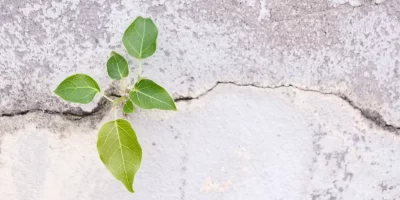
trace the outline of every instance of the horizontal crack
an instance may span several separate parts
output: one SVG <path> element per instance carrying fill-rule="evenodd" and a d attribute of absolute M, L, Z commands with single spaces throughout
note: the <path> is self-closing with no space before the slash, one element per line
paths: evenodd
<path fill-rule="evenodd" d="M 387 123 L 379 112 L 369 109 L 363 109 L 358 106 L 344 94 L 339 94 L 328 92 L 324 92 L 316 90 L 303 88 L 290 84 L 286 85 L 270 86 L 261 86 L 253 84 L 241 84 L 233 82 L 225 82 L 219 81 L 213 86 L 209 89 L 202 93 L 194 97 L 188 96 L 183 96 L 175 98 L 175 102 L 180 102 L 196 100 L 206 95 L 217 87 L 222 84 L 231 84 L 240 87 L 252 87 L 266 89 L 293 88 L 302 91 L 309 92 L 313 92 L 325 95 L 330 95 L 341 98 L 341 99 L 349 104 L 353 109 L 358 110 L 363 117 L 377 126 L 385 130 L 396 133 L 397 136 L 400 131 L 400 127 L 393 125 Z M 96 106 L 91 112 L 87 112 L 80 109 L 76 111 L 77 110 L 72 110 L 63 112 L 48 110 L 34 109 L 12 113 L 1 114 L 0 117 L 12 117 L 24 115 L 35 112 L 42 112 L 47 114 L 56 115 L 61 115 L 66 117 L 70 120 L 79 120 L 88 117 L 96 115 L 104 115 L 105 111 L 109 110 L 111 107 L 111 103 L 103 97 Z M 120 97 L 120 95 L 114 94 L 109 95 L 115 97 Z"/>
<path fill-rule="evenodd" d="M 0 117 L 13 117 L 25 115 L 30 113 L 39 112 L 47 114 L 56 115 L 60 115 L 65 117 L 70 120 L 79 120 L 85 117 L 96 115 L 101 112 L 106 105 L 108 101 L 103 97 L 92 111 L 88 112 L 83 110 L 79 108 L 73 109 L 66 111 L 58 111 L 42 109 L 35 108 L 35 109 L 26 110 L 17 112 L 0 114 Z"/>
<path fill-rule="evenodd" d="M 66 119 L 75 121 L 76 120 L 80 120 L 86 117 L 94 116 L 98 115 L 102 115 L 107 108 L 107 107 L 111 107 L 111 103 L 110 105 L 109 102 L 106 98 L 102 97 L 97 104 L 95 108 L 90 111 L 90 112 L 82 110 L 81 108 L 74 108 L 70 110 L 64 111 L 57 111 L 37 108 L 28 110 L 21 111 L 10 113 L 4 113 L 0 115 L 0 117 L 11 117 L 22 116 L 31 113 L 39 112 L 47 114 L 64 116 Z M 114 94 L 113 93 L 108 95 L 115 97 L 121 97 L 120 95 Z"/>
<path fill-rule="evenodd" d="M 253 87 L 265 89 L 269 89 L 290 88 L 294 88 L 301 91 L 309 92 L 313 92 L 325 95 L 331 95 L 340 98 L 346 102 L 354 109 L 358 110 L 363 117 L 377 126 L 383 129 L 388 131 L 393 132 L 398 136 L 400 132 L 400 127 L 393 125 L 387 123 L 379 112 L 369 109 L 364 109 L 356 105 L 356 103 L 348 98 L 346 95 L 327 92 L 323 92 L 316 90 L 309 89 L 303 88 L 290 84 L 286 85 L 270 86 L 261 86 L 253 84 L 240 84 L 233 82 L 217 82 L 216 84 L 205 92 L 195 97 L 181 97 L 174 100 L 177 102 L 184 101 L 188 101 L 201 98 L 202 97 L 214 89 L 221 84 L 230 84 L 241 87 Z"/>

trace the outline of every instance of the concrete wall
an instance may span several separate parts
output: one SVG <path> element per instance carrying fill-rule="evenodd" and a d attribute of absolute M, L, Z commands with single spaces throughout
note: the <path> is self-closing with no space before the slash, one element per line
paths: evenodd
<path fill-rule="evenodd" d="M 400 199 L 400 73 L 400 2 L 396 0 L 223 0 L 216 1 L 165 0 L 85 0 L 0 0 L 0 200 L 104 199 L 189 200 L 265 200 L 393 200 Z M 106 170 L 98 157 L 96 149 L 97 129 L 105 122 L 113 119 L 109 104 L 98 96 L 92 104 L 82 106 L 62 102 L 50 92 L 68 75 L 79 72 L 92 74 L 104 90 L 112 91 L 113 83 L 106 77 L 105 64 L 112 49 L 126 55 L 121 40 L 123 32 L 137 15 L 153 17 L 160 31 L 157 53 L 144 63 L 144 75 L 166 87 L 177 101 L 179 112 L 139 111 L 128 117 L 137 133 L 144 152 L 142 165 L 135 179 L 135 193 L 131 194 Z M 131 70 L 136 71 L 136 61 L 130 59 Z"/>

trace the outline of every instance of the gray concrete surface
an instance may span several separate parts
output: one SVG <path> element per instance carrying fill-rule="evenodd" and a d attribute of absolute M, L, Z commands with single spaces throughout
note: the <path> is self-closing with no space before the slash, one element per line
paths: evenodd
<path fill-rule="evenodd" d="M 209 199 L 305 199 L 317 200 L 400 199 L 399 139 L 400 117 L 400 2 L 396 0 L 279 0 L 163 1 L 56 0 L 0 0 L 0 199 L 20 200 L 33 199 L 158 199 L 166 200 Z M 159 29 L 159 48 L 154 57 L 145 61 L 144 74 L 167 88 L 177 101 L 179 112 L 155 112 L 141 111 L 130 117 L 144 150 L 143 164 L 135 180 L 135 194 L 129 194 L 105 169 L 98 158 L 95 146 L 97 130 L 103 122 L 111 119 L 109 105 L 99 97 L 91 104 L 82 106 L 64 103 L 50 93 L 65 76 L 78 72 L 91 73 L 105 91 L 113 86 L 105 73 L 105 64 L 112 49 L 126 55 L 121 40 L 123 31 L 137 15 L 153 17 Z M 130 60 L 132 70 L 136 69 L 136 61 Z"/>

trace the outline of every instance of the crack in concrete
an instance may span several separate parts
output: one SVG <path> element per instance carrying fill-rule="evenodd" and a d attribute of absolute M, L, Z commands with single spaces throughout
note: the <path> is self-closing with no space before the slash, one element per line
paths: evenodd
<path fill-rule="evenodd" d="M 377 126 L 381 128 L 390 132 L 394 132 L 398 136 L 400 132 L 400 127 L 387 123 L 379 112 L 367 108 L 365 109 L 360 107 L 353 101 L 349 99 L 346 95 L 338 93 L 326 92 L 319 91 L 317 90 L 304 88 L 290 84 L 285 85 L 269 86 L 261 86 L 254 84 L 242 84 L 229 81 L 219 81 L 210 88 L 204 92 L 194 97 L 188 96 L 182 96 L 175 98 L 175 102 L 183 102 L 187 101 L 198 100 L 212 91 L 220 85 L 225 84 L 229 84 L 234 85 L 240 87 L 252 87 L 264 89 L 294 88 L 295 89 L 306 92 L 313 92 L 324 95 L 330 95 L 336 97 L 338 97 L 349 104 L 352 108 L 360 112 L 363 117 Z M 106 111 L 111 108 L 111 103 L 103 97 L 92 111 L 89 112 L 81 110 L 80 108 L 75 110 L 70 110 L 62 112 L 50 110 L 32 109 L 13 113 L 9 113 L 1 114 L 0 117 L 15 117 L 25 115 L 29 113 L 40 112 L 52 115 L 58 115 L 65 116 L 69 120 L 80 120 L 86 117 L 99 116 L 105 115 Z M 117 97 L 121 96 L 117 94 L 110 94 L 110 96 Z"/>
<path fill-rule="evenodd" d="M 106 99 L 107 98 L 102 97 L 94 108 L 90 111 L 85 111 L 78 107 L 75 107 L 69 110 L 65 111 L 59 111 L 43 109 L 37 108 L 10 113 L 6 113 L 0 114 L 0 118 L 3 117 L 13 117 L 22 116 L 31 113 L 39 112 L 52 115 L 58 115 L 63 116 L 67 119 L 73 121 L 80 120 L 86 117 L 97 116 L 103 116 L 106 110 L 108 110 L 111 106 L 110 102 Z M 118 98 L 122 96 L 119 95 L 114 93 L 112 93 L 107 95 Z"/>
<path fill-rule="evenodd" d="M 176 102 L 185 101 L 189 101 L 199 99 L 206 95 L 214 89 L 221 84 L 231 84 L 240 87 L 252 87 L 266 89 L 292 88 L 302 91 L 307 92 L 313 92 L 324 95 L 331 95 L 335 97 L 338 97 L 349 104 L 352 108 L 360 112 L 363 117 L 377 126 L 381 128 L 390 132 L 394 132 L 398 136 L 400 132 L 400 127 L 387 123 L 379 112 L 367 108 L 365 109 L 360 107 L 353 101 L 349 99 L 346 95 L 338 93 L 326 92 L 310 89 L 302 88 L 298 86 L 295 86 L 291 84 L 274 86 L 261 86 L 253 84 L 241 84 L 233 82 L 217 82 L 215 85 L 203 93 L 195 97 L 182 97 L 174 99 Z"/>
<path fill-rule="evenodd" d="M 60 115 L 66 117 L 66 119 L 73 120 L 71 121 L 79 120 L 83 118 L 95 115 L 97 115 L 103 112 L 103 111 L 107 106 L 108 100 L 103 97 L 102 97 L 94 109 L 90 112 L 82 110 L 81 108 L 75 108 L 65 111 L 57 111 L 37 108 L 28 110 L 21 111 L 10 113 L 5 113 L 0 115 L 0 117 L 13 117 L 22 116 L 31 113 L 39 112 L 52 115 Z"/>

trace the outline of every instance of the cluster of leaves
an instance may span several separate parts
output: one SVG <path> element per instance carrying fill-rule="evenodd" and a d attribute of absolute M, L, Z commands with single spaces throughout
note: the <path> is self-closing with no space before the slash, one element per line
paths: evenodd
<path fill-rule="evenodd" d="M 129 75 L 129 68 L 128 63 L 125 58 L 116 52 L 112 52 L 107 64 L 107 73 L 111 79 L 120 81 L 123 93 L 120 98 L 114 100 L 101 92 L 99 85 L 93 78 L 85 74 L 76 74 L 69 77 L 62 81 L 56 89 L 54 93 L 64 100 L 70 102 L 84 104 L 90 103 L 94 98 L 99 93 L 112 102 L 116 111 L 120 106 L 125 114 L 133 113 L 135 106 L 145 109 L 176 110 L 175 104 L 173 100 L 166 90 L 151 80 L 141 76 L 142 60 L 151 56 L 156 51 L 158 32 L 157 28 L 151 19 L 139 17 L 127 28 L 123 36 L 123 43 L 129 54 L 138 60 L 138 77 L 132 89 L 125 84 L 125 80 Z M 142 157 L 142 150 L 137 138 L 136 134 L 131 125 L 127 120 L 117 118 L 113 121 L 110 121 L 104 124 L 99 131 L 98 136 L 97 147 L 100 158 L 108 170 L 113 174 L 115 178 L 121 181 L 130 192 L 134 192 L 133 187 L 133 183 L 134 177 L 140 166 Z"/>

